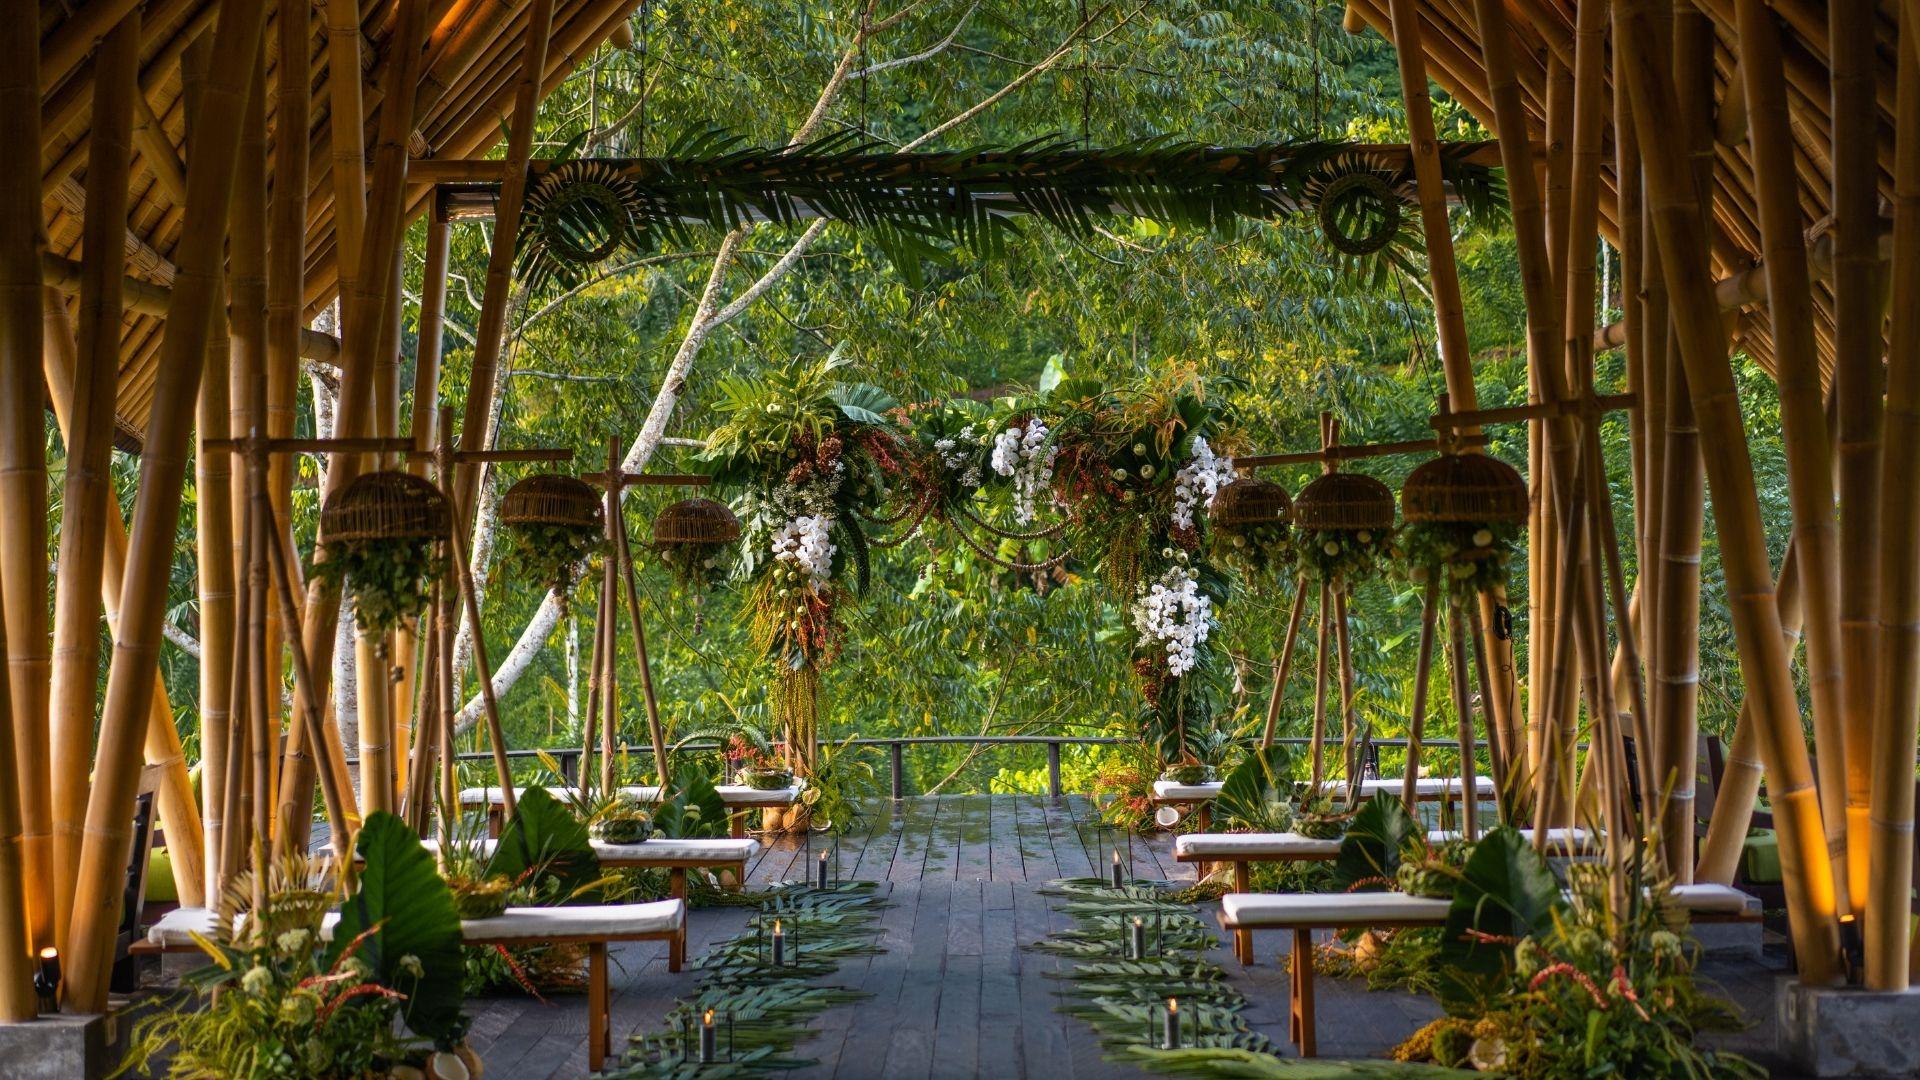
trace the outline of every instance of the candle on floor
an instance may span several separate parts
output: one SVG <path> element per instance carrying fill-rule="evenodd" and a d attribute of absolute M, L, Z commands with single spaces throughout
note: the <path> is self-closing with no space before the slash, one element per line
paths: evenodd
<path fill-rule="evenodd" d="M 784 934 L 780 920 L 776 919 L 771 938 L 771 949 L 772 965 L 777 967 L 784 965 Z"/>
<path fill-rule="evenodd" d="M 1124 884 L 1123 871 L 1120 853 L 1117 849 L 1112 853 L 1111 872 L 1111 880 L 1113 888 L 1121 888 Z"/>
<path fill-rule="evenodd" d="M 1130 959 L 1137 960 L 1145 959 L 1145 932 L 1143 920 L 1137 916 L 1132 921 L 1130 943 Z"/>
<path fill-rule="evenodd" d="M 1169 997 L 1164 1018 L 1164 1027 L 1163 1048 L 1169 1050 L 1180 1049 L 1180 1035 L 1177 999 Z"/>
<path fill-rule="evenodd" d="M 824 851 L 819 854 L 817 876 L 818 887 L 825 890 L 829 885 L 829 870 L 828 853 Z"/>
<path fill-rule="evenodd" d="M 714 1023 L 714 1011 L 709 1009 L 705 1011 L 699 1037 L 699 1061 L 704 1064 L 716 1062 L 717 1038 Z"/>
<path fill-rule="evenodd" d="M 34 975 L 33 982 L 36 991 L 38 1008 L 41 1013 L 57 1013 L 59 1009 L 58 993 L 61 979 L 59 955 L 57 948 L 48 945 L 39 950 L 39 966 Z"/>

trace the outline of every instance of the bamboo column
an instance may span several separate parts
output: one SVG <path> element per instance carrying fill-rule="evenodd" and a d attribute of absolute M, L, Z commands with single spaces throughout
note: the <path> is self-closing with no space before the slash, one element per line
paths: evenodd
<path fill-rule="evenodd" d="M 189 166 L 189 199 L 178 246 L 173 301 L 156 372 L 151 415 L 141 463 L 121 617 L 108 684 L 77 885 L 67 976 L 67 1001 L 80 1012 L 103 1009 L 131 834 L 131 807 L 158 658 L 190 436 L 190 417 L 218 299 L 212 287 L 238 154 L 239 126 L 265 14 L 258 5 L 223 6 L 198 119 L 195 152 Z"/>
<path fill-rule="evenodd" d="M 590 791 L 596 779 L 593 766 L 599 735 L 600 713 L 603 699 L 602 682 L 609 675 L 606 657 L 608 632 L 607 619 L 617 616 L 617 602 L 613 590 L 611 552 L 603 560 L 599 597 L 594 624 L 592 659 L 588 677 L 588 706 L 582 729 L 582 752 L 577 781 L 584 792 Z"/>
<path fill-rule="evenodd" d="M 266 401 L 264 433 L 269 439 L 290 438 L 294 432 L 296 393 L 300 378 L 300 338 L 304 322 L 303 302 L 306 244 L 307 182 L 274 183 L 269 208 L 270 237 L 266 307 Z M 280 0 L 277 9 L 279 73 L 274 102 L 273 176 L 306 178 L 310 165 L 312 5 L 304 0 Z M 284 686 L 285 646 L 289 633 L 297 636 L 300 624 L 284 622 L 278 604 L 269 605 L 266 645 L 270 681 L 274 691 L 268 698 L 271 731 L 281 732 L 284 719 L 280 687 Z M 282 454 L 269 460 L 268 491 L 275 522 L 290 521 L 293 463 Z M 276 789 L 281 772 L 276 768 Z"/>
<path fill-rule="evenodd" d="M 1920 61 L 1913 47 L 1898 50 L 1892 287 L 1892 328 L 1889 353 L 1884 465 L 1880 478 L 1880 644 L 1872 744 L 1876 749 L 1871 786 L 1870 885 L 1865 897 L 1866 985 L 1875 990 L 1903 990 L 1909 985 L 1910 951 L 1909 893 L 1913 872 L 1914 775 L 1912 765 L 1920 707 L 1920 567 L 1912 557 L 1920 535 Z M 1901 37 L 1920 38 L 1920 27 L 1909 22 Z"/>
<path fill-rule="evenodd" d="M 1790 919 L 1803 982 L 1825 984 L 1836 969 L 1838 936 L 1831 875 L 1820 811 L 1802 735 L 1798 705 L 1782 637 L 1754 481 L 1753 464 L 1743 430 L 1737 391 L 1725 357 L 1718 303 L 1712 292 L 1709 245 L 1701 201 L 1682 149 L 1665 135 L 1679 104 L 1674 77 L 1649 54 L 1657 53 L 1647 0 L 1624 0 L 1616 6 L 1615 47 L 1623 51 L 1633 113 L 1645 164 L 1648 210 L 1654 224 L 1680 350 L 1703 443 L 1705 470 L 1715 493 L 1713 504 L 1743 679 L 1772 785 Z"/>
<path fill-rule="evenodd" d="M 1308 582 L 1303 574 L 1296 578 L 1294 599 L 1291 607 L 1279 661 L 1275 669 L 1266 716 L 1262 733 L 1261 748 L 1265 749 L 1273 745 L 1285 686 L 1297 644 L 1300 624 L 1305 606 Z"/>
<path fill-rule="evenodd" d="M 1834 508 L 1834 478 L 1811 293 L 1778 25 L 1762 0 L 1736 0 L 1741 49 L 1740 65 L 1748 106 L 1747 128 L 1767 272 L 1768 307 L 1793 516 L 1792 536 L 1801 586 L 1818 782 L 1823 808 L 1847 806 L 1849 765 L 1843 693 L 1845 672 L 1839 619 L 1840 593 Z M 1845 814 L 1824 814 L 1829 853 L 1834 865 L 1837 910 L 1852 910 Z"/>
<path fill-rule="evenodd" d="M 361 249 L 367 211 L 367 186 L 360 20 L 360 6 L 357 0 L 321 0 L 328 67 L 327 89 L 329 109 L 330 169 L 333 180 L 333 231 L 336 256 L 334 262 L 338 296 L 343 298 L 339 309 L 342 341 L 351 330 L 354 315 L 345 299 L 354 293 L 361 260 Z M 349 436 L 364 434 L 357 429 L 339 428 L 336 433 Z M 309 55 L 309 47 L 305 45 L 296 55 Z"/>
<path fill-rule="evenodd" d="M 138 50 L 139 18 L 133 14 L 103 42 L 102 52 L 116 61 L 105 66 L 95 91 L 86 215 L 83 224 L 83 249 L 94 253 L 83 266 L 78 335 L 78 361 L 66 435 L 68 457 L 64 484 L 55 626 L 54 702 L 48 760 L 54 783 L 50 803 L 53 834 L 52 899 L 57 942 L 66 951 L 82 842 L 93 751 L 99 653 L 100 592 L 105 551 L 105 518 L 118 515 L 111 479 L 113 419 L 118 375 L 125 251 L 121 241 L 127 209 L 127 175 L 130 158 L 131 104 L 137 65 L 127 59 Z"/>
<path fill-rule="evenodd" d="M 1409 721 L 1407 755 L 1402 781 L 1402 801 L 1409 815 L 1418 815 L 1418 784 L 1435 638 L 1440 584 L 1440 570 L 1436 567 L 1424 590 L 1415 678 L 1414 696 Z"/>
<path fill-rule="evenodd" d="M 9 381 L 16 366 L 38 361 L 41 293 L 38 261 L 41 203 L 38 155 L 15 154 L 13 167 L 0 169 L 0 365 L 4 365 Z M 31 978 L 32 937 L 29 924 L 20 803 L 12 791 L 0 791 L 0 1022 L 30 1021 L 39 1012 Z M 40 86 L 38 80 L 39 23 L 35 18 L 0 18 L 0 124 L 14 146 L 39 147 Z M 0 726 L 0 776 L 17 777 L 20 762 L 11 718 Z"/>
<path fill-rule="evenodd" d="M 531 0 L 516 77 L 518 81 L 509 128 L 501 185 L 497 201 L 491 247 L 475 339 L 463 427 L 471 444 L 480 449 L 490 444 L 490 426 L 498 363 L 503 346 L 508 301 L 527 177 L 526 164 L 531 151 L 534 123 L 554 18 L 555 0 Z M 458 471 L 451 491 L 456 509 L 454 529 L 460 532 L 471 526 L 480 474 L 477 468 L 463 465 Z"/>
<path fill-rule="evenodd" d="M 623 514 L 617 514 L 610 524 L 617 544 L 618 561 L 622 576 L 629 618 L 633 625 L 635 655 L 640 674 L 642 694 L 655 760 L 659 786 L 664 797 L 670 780 L 664 734 L 648 654 L 643 614 L 638 595 L 636 576 Z M 618 441 L 609 439 L 609 474 L 620 468 Z"/>
<path fill-rule="evenodd" d="M 1479 837 L 1476 748 L 1468 667 L 1470 662 L 1465 633 L 1464 602 L 1456 599 L 1449 604 L 1449 664 L 1457 726 L 1457 743 L 1460 756 L 1459 771 L 1463 835 L 1471 842 Z"/>
<path fill-rule="evenodd" d="M 1875 101 L 1874 5 L 1868 0 L 1832 0 L 1827 6 L 1831 73 L 1830 176 L 1834 250 L 1832 280 L 1834 331 L 1834 393 L 1838 407 L 1839 619 L 1846 677 L 1843 686 L 1846 775 L 1847 878 L 1852 892 L 1864 895 L 1871 887 L 1868 857 L 1870 782 L 1873 757 L 1888 750 L 1873 745 L 1874 671 L 1878 648 L 1880 473 L 1882 402 L 1884 391 L 1882 323 L 1878 259 L 1878 112 Z"/>
<path fill-rule="evenodd" d="M 1329 665 L 1329 651 L 1332 611 L 1331 586 L 1323 581 L 1319 588 L 1319 602 L 1316 609 L 1317 621 L 1315 688 L 1313 723 L 1311 735 L 1312 785 L 1317 793 L 1325 778 L 1324 751 Z"/>

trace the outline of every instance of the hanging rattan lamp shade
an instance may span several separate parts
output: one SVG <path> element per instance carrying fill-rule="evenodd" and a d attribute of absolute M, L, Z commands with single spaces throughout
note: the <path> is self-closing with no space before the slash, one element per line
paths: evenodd
<path fill-rule="evenodd" d="M 656 518 L 653 524 L 653 541 L 658 546 L 718 546 L 737 540 L 741 534 L 741 524 L 728 507 L 713 500 L 702 498 L 690 498 L 668 505 Z"/>
<path fill-rule="evenodd" d="M 1511 466 L 1487 454 L 1448 454 L 1422 464 L 1407 477 L 1401 493 L 1402 512 L 1407 522 L 1481 524 L 1524 522 L 1529 510 L 1529 492 L 1523 477 Z"/>
<path fill-rule="evenodd" d="M 1292 499 L 1279 483 L 1251 477 L 1239 477 L 1220 489 L 1209 508 L 1209 518 L 1216 527 L 1227 529 L 1243 529 L 1264 526 L 1278 526 L 1284 529 L 1291 520 Z"/>
<path fill-rule="evenodd" d="M 1293 503 L 1293 523 L 1302 530 L 1383 530 L 1392 528 L 1395 516 L 1395 501 L 1393 493 L 1383 482 L 1364 474 L 1348 472 L 1333 472 L 1320 475 L 1303 488 Z"/>
<path fill-rule="evenodd" d="M 585 481 L 563 474 L 535 474 L 513 484 L 502 497 L 499 514 L 501 522 L 508 526 L 554 525 L 600 530 L 604 519 L 601 494 Z"/>
<path fill-rule="evenodd" d="M 321 511 L 320 534 L 327 543 L 375 540 L 444 539 L 448 536 L 451 518 L 447 500 L 435 485 L 420 477 L 400 471 L 376 471 L 362 474 L 326 501 Z"/>

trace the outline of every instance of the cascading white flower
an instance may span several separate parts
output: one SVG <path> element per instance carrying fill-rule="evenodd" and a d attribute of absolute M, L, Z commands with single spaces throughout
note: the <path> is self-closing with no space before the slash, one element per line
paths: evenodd
<path fill-rule="evenodd" d="M 1132 608 L 1134 625 L 1139 634 L 1139 646 L 1161 646 L 1165 652 L 1169 673 L 1175 677 L 1183 676 L 1198 663 L 1200 646 L 1208 640 L 1211 628 L 1211 600 L 1199 591 L 1197 571 L 1187 566 L 1174 566 L 1153 582 L 1142 584 Z"/>
<path fill-rule="evenodd" d="M 1190 530 L 1194 524 L 1194 509 L 1204 503 L 1210 503 L 1220 490 L 1234 479 L 1234 465 L 1231 456 L 1216 455 L 1203 435 L 1192 439 L 1190 458 L 1176 474 L 1171 513 L 1171 521 L 1176 530 Z"/>
<path fill-rule="evenodd" d="M 820 592 L 831 577 L 832 563 L 836 548 L 830 538 L 832 521 L 826 514 L 801 516 L 791 519 L 773 535 L 771 546 L 772 557 L 778 562 L 788 563 L 807 573 L 809 587 L 815 593 Z"/>
<path fill-rule="evenodd" d="M 958 474 L 962 487 L 978 489 L 982 482 L 982 477 L 976 454 L 976 448 L 981 440 L 975 424 L 969 424 L 954 438 L 942 438 L 935 441 L 934 449 L 945 471 L 951 474 Z"/>
<path fill-rule="evenodd" d="M 996 434 L 990 463 L 996 474 L 1013 479 L 1015 519 L 1023 526 L 1034 521 L 1036 502 L 1052 481 L 1054 463 L 1059 448 L 1047 442 L 1050 431 L 1044 423 L 1032 418 L 1021 426 L 1012 426 Z"/>

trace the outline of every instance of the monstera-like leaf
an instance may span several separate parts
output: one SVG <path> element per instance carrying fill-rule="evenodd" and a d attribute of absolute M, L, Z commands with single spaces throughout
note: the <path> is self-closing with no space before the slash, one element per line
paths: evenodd
<path fill-rule="evenodd" d="M 517 803 L 517 812 L 503 831 L 486 871 L 485 877 L 503 876 L 518 883 L 540 876 L 556 879 L 558 896 L 591 900 L 592 885 L 600 876 L 598 857 L 593 852 L 587 829 L 572 812 L 542 787 L 528 787 Z"/>
<path fill-rule="evenodd" d="M 1347 826 L 1333 870 L 1334 888 L 1341 891 L 1391 888 L 1405 849 L 1422 838 L 1421 826 L 1407 811 L 1399 797 L 1382 791 L 1358 811 Z"/>
<path fill-rule="evenodd" d="M 1295 751 L 1288 745 L 1276 745 L 1252 751 L 1228 776 L 1215 802 L 1215 812 L 1232 825 L 1260 831 L 1286 831 L 1292 824 L 1292 783 L 1291 774 Z"/>
<path fill-rule="evenodd" d="M 674 771 L 667 798 L 656 811 L 654 822 L 661 835 L 676 838 L 718 837 L 727 835 L 727 811 L 712 782 L 702 769 L 691 766 L 684 766 Z"/>
<path fill-rule="evenodd" d="M 329 950 L 330 963 L 365 933 L 355 956 L 369 965 L 377 981 L 408 996 L 400 1008 L 410 1030 L 435 1041 L 458 1038 L 466 1026 L 462 1008 L 463 965 L 460 924 L 451 896 L 432 857 L 402 819 L 383 811 L 370 814 L 358 836 L 357 850 L 364 862 L 356 890 L 340 904 L 340 921 Z"/>
<path fill-rule="evenodd" d="M 1488 832 L 1475 846 L 1456 887 L 1443 936 L 1438 990 L 1441 1001 L 1452 1011 L 1477 1003 L 1490 979 L 1501 974 L 1510 961 L 1514 942 L 1551 926 L 1554 911 L 1564 903 L 1560 886 L 1546 860 L 1514 828 L 1503 826 Z"/>

